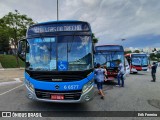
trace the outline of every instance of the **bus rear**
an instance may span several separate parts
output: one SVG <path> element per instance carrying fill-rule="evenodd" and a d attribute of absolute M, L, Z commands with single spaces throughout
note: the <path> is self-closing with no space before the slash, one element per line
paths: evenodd
<path fill-rule="evenodd" d="M 122 63 L 124 63 L 124 50 L 122 46 L 118 45 L 102 45 L 100 46 L 96 46 L 95 49 L 95 64 L 99 63 L 103 66 L 106 66 L 108 76 L 108 80 L 115 80 L 113 79 L 117 78 L 118 71 L 118 67 L 117 60 L 121 60 Z"/>
<path fill-rule="evenodd" d="M 18 54 L 21 59 L 25 61 L 26 65 L 25 70 L 25 81 L 24 81 L 26 88 L 27 97 L 32 100 L 50 102 L 73 103 L 77 103 L 89 101 L 93 98 L 94 94 L 94 82 L 93 77 L 94 79 L 93 66 L 93 55 L 92 50 L 93 48 L 91 35 L 92 35 L 91 29 L 89 23 L 80 21 L 52 21 L 54 22 L 49 22 L 36 24 L 30 27 L 27 32 L 27 38 L 19 41 L 18 50 Z"/>

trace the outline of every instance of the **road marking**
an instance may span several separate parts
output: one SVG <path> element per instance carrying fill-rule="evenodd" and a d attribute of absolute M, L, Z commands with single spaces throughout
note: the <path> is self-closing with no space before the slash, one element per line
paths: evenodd
<path fill-rule="evenodd" d="M 12 91 L 24 85 L 25 84 L 22 84 L 9 90 L 0 94 L 0 96 Z"/>
<path fill-rule="evenodd" d="M 4 86 L 5 85 L 18 83 L 23 82 L 19 79 L 21 78 L 14 78 L 15 81 L 3 82 L 0 83 L 0 86 Z"/>

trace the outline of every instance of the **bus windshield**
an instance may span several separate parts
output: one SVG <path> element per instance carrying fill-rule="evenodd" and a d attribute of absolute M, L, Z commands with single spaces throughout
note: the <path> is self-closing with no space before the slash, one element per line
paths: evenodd
<path fill-rule="evenodd" d="M 92 46 L 91 37 L 89 36 L 61 36 L 57 37 L 50 37 L 38 38 L 28 39 L 28 49 L 26 55 L 26 62 L 28 63 L 26 69 L 38 71 L 77 71 L 86 70 L 92 68 Z"/>
<path fill-rule="evenodd" d="M 149 65 L 148 64 L 148 57 L 146 56 L 132 56 L 132 65 L 145 66 Z"/>
<path fill-rule="evenodd" d="M 106 65 L 107 68 L 116 67 L 118 67 L 117 60 L 119 60 L 120 59 L 123 64 L 124 62 L 124 52 L 112 51 L 108 51 L 106 52 L 102 52 L 96 53 L 95 57 L 95 61 L 96 63 L 100 63 L 102 65 Z"/>

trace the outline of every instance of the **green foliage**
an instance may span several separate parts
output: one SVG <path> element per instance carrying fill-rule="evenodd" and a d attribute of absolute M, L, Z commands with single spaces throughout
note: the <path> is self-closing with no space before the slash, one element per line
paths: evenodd
<path fill-rule="evenodd" d="M 16 9 L 14 13 L 10 12 L 6 15 L 0 19 L 0 34 L 6 33 L 4 34 L 8 36 L 8 41 L 8 43 L 10 39 L 12 46 L 13 44 L 15 48 L 17 48 L 17 44 L 18 40 L 23 38 L 24 36 L 25 38 L 27 27 L 28 27 L 33 24 L 34 24 L 33 20 L 30 18 L 26 16 L 28 15 L 21 15 Z M 6 39 L 7 41 L 7 38 L 5 38 Z"/>
<path fill-rule="evenodd" d="M 8 29 L 7 26 L 6 27 L 3 23 L 3 21 L 4 20 L 0 19 L 0 51 L 7 52 L 9 48 L 9 38 L 7 32 Z"/>
<path fill-rule="evenodd" d="M 132 52 L 130 49 L 129 51 L 125 51 L 125 54 L 133 53 Z"/>
<path fill-rule="evenodd" d="M 153 53 L 150 54 L 150 59 L 154 61 L 158 59 L 157 58 L 155 54 Z"/>
<path fill-rule="evenodd" d="M 158 60 L 159 62 L 160 60 L 160 53 L 157 53 L 156 56 Z"/>
<path fill-rule="evenodd" d="M 96 38 L 94 33 L 92 33 L 92 39 L 94 44 L 97 43 L 98 43 L 98 38 Z"/>
<path fill-rule="evenodd" d="M 139 50 L 135 50 L 134 53 L 140 53 L 140 51 Z"/>
<path fill-rule="evenodd" d="M 17 49 L 18 40 L 19 40 L 25 37 L 27 28 L 31 25 L 34 24 L 33 20 L 30 18 L 26 16 L 28 15 L 21 15 L 16 9 L 15 12 L 10 12 L 6 15 L 4 17 L 0 18 L 0 43 L 4 43 L 0 47 L 3 50 L 1 51 L 5 51 L 5 47 L 4 49 L 3 46 L 5 43 L 5 46 L 9 47 L 9 41 L 13 47 L 14 46 L 15 49 Z M 19 62 L 17 57 L 16 60 L 19 67 Z"/>
<path fill-rule="evenodd" d="M 160 53 L 157 53 L 156 56 L 158 58 L 160 58 Z"/>
<path fill-rule="evenodd" d="M 0 55 L 0 63 L 1 63 L 3 68 L 17 68 L 18 66 L 17 62 L 16 61 L 16 57 L 12 55 Z M 20 67 L 24 67 L 24 62 L 22 60 L 18 59 L 20 64 Z"/>
<path fill-rule="evenodd" d="M 7 52 L 9 48 L 9 44 L 8 37 L 5 33 L 4 31 L 0 30 L 0 51 L 2 51 Z"/>
<path fill-rule="evenodd" d="M 153 53 L 151 53 L 150 56 L 150 58 L 156 57 L 157 56 Z"/>

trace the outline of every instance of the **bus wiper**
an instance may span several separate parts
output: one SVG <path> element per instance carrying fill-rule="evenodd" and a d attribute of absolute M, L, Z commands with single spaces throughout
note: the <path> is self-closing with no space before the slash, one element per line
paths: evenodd
<path fill-rule="evenodd" d="M 74 41 L 75 37 L 75 35 L 74 35 L 72 40 L 71 43 L 70 47 L 68 48 L 66 49 L 68 49 L 67 52 L 70 53 L 71 51 L 72 45 Z"/>
<path fill-rule="evenodd" d="M 51 49 L 52 51 L 51 44 L 51 37 L 50 40 L 50 48 L 47 46 L 46 45 L 47 49 L 50 53 L 51 55 Z M 44 43 L 45 40 L 44 39 L 44 36 L 41 34 L 40 33 L 40 37 Z"/>
<path fill-rule="evenodd" d="M 106 63 L 105 61 L 104 65 L 108 62 L 107 59 L 107 53 L 105 56 L 102 51 L 99 51 L 101 54 L 106 60 Z"/>
<path fill-rule="evenodd" d="M 117 51 L 114 51 L 113 55 L 111 51 L 111 60 L 113 60 L 114 56 L 115 55 Z"/>

